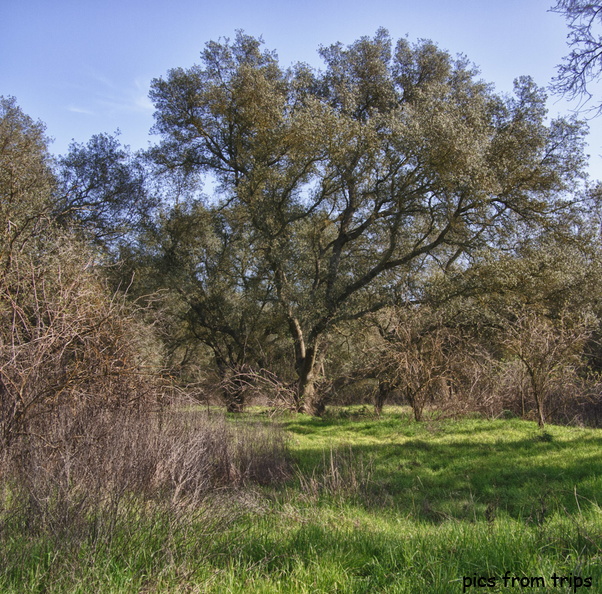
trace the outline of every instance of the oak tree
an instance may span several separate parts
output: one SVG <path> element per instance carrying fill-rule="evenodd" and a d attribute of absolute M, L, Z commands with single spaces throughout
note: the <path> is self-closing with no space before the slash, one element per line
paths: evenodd
<path fill-rule="evenodd" d="M 206 200 L 206 208 L 235 217 L 254 262 L 249 270 L 266 296 L 265 315 L 283 317 L 293 349 L 298 408 L 319 415 L 325 405 L 315 387 L 328 333 L 337 326 L 394 303 L 402 303 L 421 293 L 426 269 L 435 266 L 443 270 L 462 262 L 473 251 L 516 234 L 529 235 L 559 219 L 583 170 L 583 127 L 574 120 L 547 120 L 544 93 L 527 77 L 518 78 L 513 97 L 498 96 L 465 58 L 454 58 L 428 40 L 412 44 L 403 38 L 394 45 L 387 32 L 381 28 L 373 38 L 364 37 L 345 48 L 341 43 L 320 49 L 324 70 L 298 65 L 282 70 L 274 52 L 262 51 L 261 42 L 240 32 L 232 43 L 228 40 L 206 44 L 201 65 L 170 71 L 166 78 L 153 81 L 151 96 L 156 106 L 156 130 L 164 140 L 154 151 L 155 160 L 168 170 L 207 176 L 214 193 Z M 256 299 L 242 286 L 237 293 L 243 299 Z"/>
<path fill-rule="evenodd" d="M 86 144 L 72 143 L 67 154 L 60 157 L 56 166 L 57 187 L 54 203 L 54 217 L 64 225 L 77 228 L 88 238 L 101 247 L 114 249 L 136 230 L 138 231 L 160 201 L 150 192 L 145 165 L 141 155 L 132 154 L 128 147 L 122 146 L 117 137 L 106 134 L 96 134 Z"/>

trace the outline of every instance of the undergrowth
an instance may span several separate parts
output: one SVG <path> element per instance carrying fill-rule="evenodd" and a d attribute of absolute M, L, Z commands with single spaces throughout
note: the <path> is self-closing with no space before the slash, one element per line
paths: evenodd
<path fill-rule="evenodd" d="M 147 425 L 130 440 L 127 452 L 114 436 L 100 460 L 116 476 L 96 483 L 76 469 L 77 452 L 63 459 L 61 470 L 43 490 L 25 471 L 20 480 L 6 460 L 3 466 L 2 507 L 0 518 L 0 591 L 5 592 L 393 592 L 500 592 L 504 591 L 553 592 L 602 592 L 602 517 L 599 495 L 602 491 L 601 431 L 548 425 L 545 435 L 532 423 L 515 419 L 491 421 L 474 418 L 413 422 L 405 410 L 391 408 L 379 418 L 353 408 L 316 419 L 299 415 L 268 419 L 258 412 L 236 417 L 236 422 L 187 411 L 163 420 L 164 440 L 171 445 L 149 447 L 160 440 Z M 108 454 L 141 458 L 146 451 L 148 481 L 119 482 L 119 469 L 129 465 L 105 459 Z M 50 472 L 52 455 L 42 450 L 49 462 L 35 467 Z M 227 452 L 227 464 L 221 466 L 215 451 Z M 71 475 L 64 477 L 66 460 L 70 460 Z M 44 485 L 50 476 L 35 474 Z"/>

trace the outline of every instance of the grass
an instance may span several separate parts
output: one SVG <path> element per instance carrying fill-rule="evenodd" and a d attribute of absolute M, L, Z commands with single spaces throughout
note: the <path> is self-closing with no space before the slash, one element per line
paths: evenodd
<path fill-rule="evenodd" d="M 403 414 L 389 414 L 385 419 L 345 420 L 294 419 L 285 425 L 293 435 L 292 448 L 305 474 L 318 463 L 325 449 L 350 451 L 354 459 L 370 465 L 372 472 L 371 481 L 363 503 L 368 506 L 374 501 L 380 509 L 388 503 L 396 509 L 410 511 L 415 518 L 437 522 L 446 519 L 484 519 L 486 510 L 504 513 L 516 519 L 532 518 L 537 508 L 543 513 L 557 511 L 573 513 L 579 509 L 579 501 L 595 501 L 598 494 L 602 494 L 602 464 L 600 458 L 602 431 L 552 426 L 544 434 L 532 423 L 516 419 L 491 421 L 468 419 L 417 424 L 411 421 Z"/>
<path fill-rule="evenodd" d="M 602 592 L 602 430 L 549 426 L 543 434 L 533 423 L 516 419 L 492 421 L 474 418 L 413 422 L 405 409 L 391 408 L 379 419 L 367 411 L 353 408 L 333 412 L 321 420 L 299 415 L 276 419 L 288 435 L 294 471 L 289 481 L 263 486 L 257 485 L 215 495 L 222 510 L 237 509 L 237 514 L 213 512 L 215 505 L 208 501 L 204 510 L 167 510 L 159 504 L 126 508 L 110 538 L 97 547 L 57 548 L 46 535 L 34 536 L 6 520 L 0 524 L 0 592 L 266 592 L 432 593 L 525 591 L 530 592 Z M 237 418 L 235 424 L 255 424 L 263 415 L 255 411 Z"/>

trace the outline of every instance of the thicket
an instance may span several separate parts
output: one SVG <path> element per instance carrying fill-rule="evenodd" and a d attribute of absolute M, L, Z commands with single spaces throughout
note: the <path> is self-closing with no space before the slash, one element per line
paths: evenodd
<path fill-rule="evenodd" d="M 219 532 L 241 509 L 232 493 L 247 484 L 267 484 L 284 479 L 290 471 L 285 441 L 279 431 L 258 426 L 231 427 L 221 416 L 190 411 L 191 401 L 178 391 L 164 365 L 164 349 L 150 312 L 128 300 L 123 290 L 111 288 L 107 268 L 118 234 L 99 247 L 100 233 L 88 233 L 94 211 L 86 210 L 80 219 L 82 201 L 67 200 L 47 150 L 43 126 L 22 113 L 12 98 L 0 102 L 0 538 L 6 551 L 15 533 L 27 543 L 22 549 L 23 568 L 39 546 L 50 546 L 55 556 L 75 554 L 82 546 L 98 553 L 131 529 L 132 521 L 165 526 L 175 534 L 194 525 L 200 534 Z M 0 556 L 0 567 L 18 571 L 19 561 Z"/>

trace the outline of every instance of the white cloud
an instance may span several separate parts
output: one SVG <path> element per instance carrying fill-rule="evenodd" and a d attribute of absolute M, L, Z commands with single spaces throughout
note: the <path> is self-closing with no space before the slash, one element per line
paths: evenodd
<path fill-rule="evenodd" d="M 67 107 L 68 111 L 74 113 L 88 115 L 92 116 L 96 115 L 94 112 L 88 109 L 79 107 L 72 105 Z"/>
<path fill-rule="evenodd" d="M 135 79 L 124 87 L 121 87 L 105 77 L 96 76 L 96 80 L 102 83 L 106 90 L 97 89 L 95 101 L 99 106 L 102 111 L 111 117 L 115 117 L 119 114 L 129 113 L 150 114 L 154 110 L 154 106 L 148 97 L 148 91 L 150 87 L 150 81 L 145 79 Z"/>

